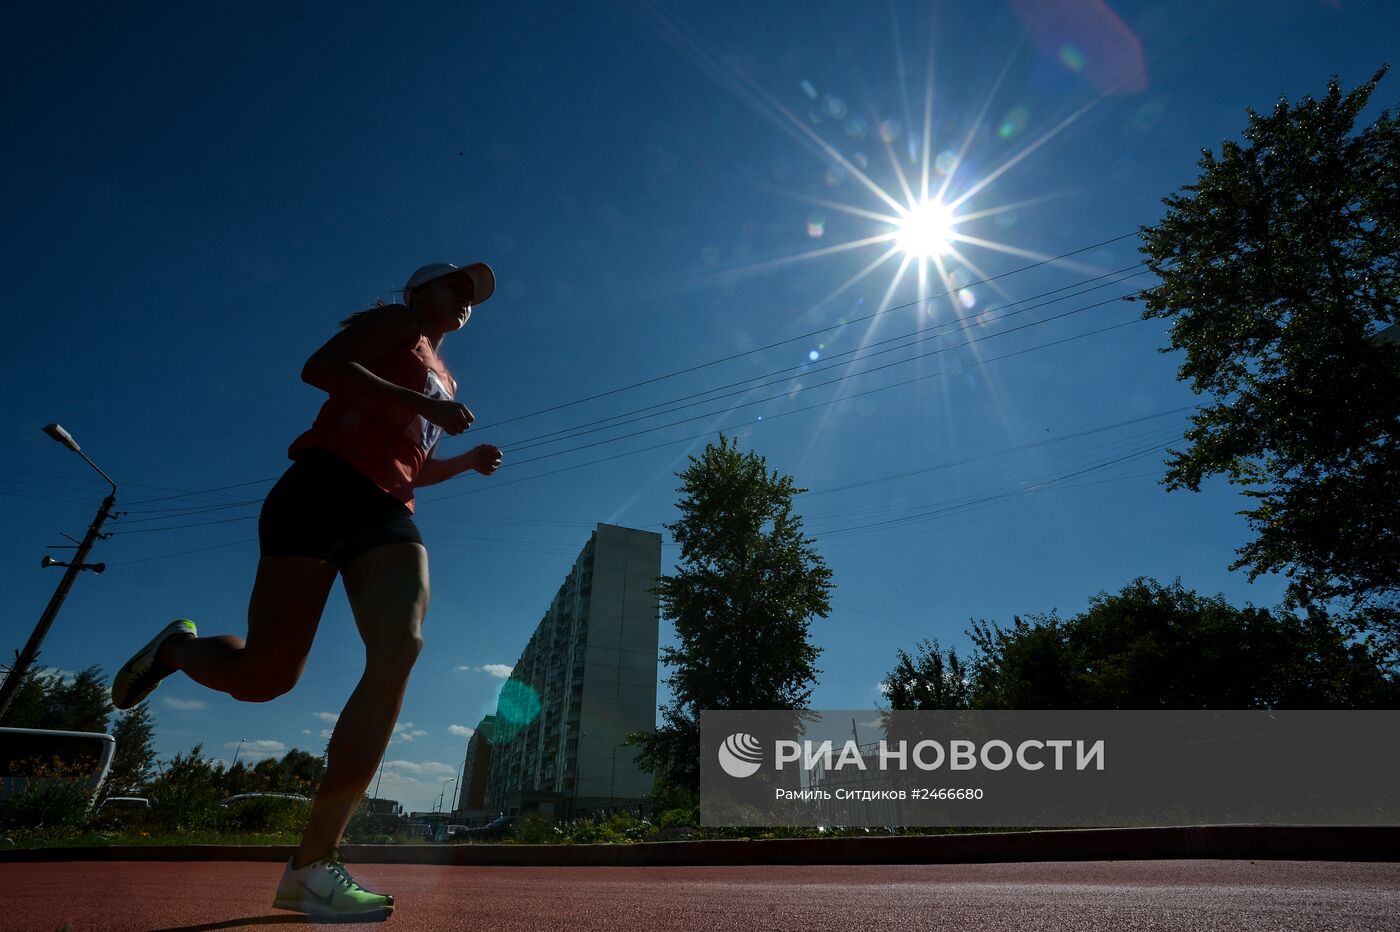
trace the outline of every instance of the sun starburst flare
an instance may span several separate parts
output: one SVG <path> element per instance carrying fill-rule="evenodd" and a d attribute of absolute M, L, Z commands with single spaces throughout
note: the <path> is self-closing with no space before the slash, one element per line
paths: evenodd
<path fill-rule="evenodd" d="M 900 250 L 907 255 L 917 258 L 930 258 L 948 253 L 951 249 L 955 226 L 957 219 L 947 205 L 935 200 L 929 200 L 916 205 L 901 218 L 897 226 L 896 242 Z"/>

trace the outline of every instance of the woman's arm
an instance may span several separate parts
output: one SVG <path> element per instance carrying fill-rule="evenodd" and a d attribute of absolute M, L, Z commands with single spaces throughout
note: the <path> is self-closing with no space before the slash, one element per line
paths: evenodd
<path fill-rule="evenodd" d="M 421 416 L 454 435 L 466 429 L 474 418 L 466 406 L 451 400 L 431 399 L 420 393 L 384 380 L 368 370 L 367 366 L 396 348 L 413 343 L 419 334 L 417 319 L 410 309 L 401 305 L 389 305 L 337 333 L 309 358 L 302 371 L 303 381 L 325 391 L 360 403 Z"/>
<path fill-rule="evenodd" d="M 490 444 L 482 444 L 465 453 L 444 459 L 435 459 L 436 444 L 428 456 L 414 481 L 415 488 L 436 484 L 447 480 L 467 470 L 475 470 L 489 477 L 500 465 L 502 454 L 499 448 Z"/>

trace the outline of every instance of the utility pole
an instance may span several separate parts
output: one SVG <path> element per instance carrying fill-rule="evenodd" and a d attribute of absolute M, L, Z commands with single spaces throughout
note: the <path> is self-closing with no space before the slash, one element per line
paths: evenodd
<path fill-rule="evenodd" d="M 108 518 L 112 517 L 116 499 L 117 485 L 83 453 L 70 434 L 55 422 L 42 428 L 48 435 L 78 454 L 111 484 L 111 493 L 105 497 L 83 540 L 79 544 L 72 563 L 59 562 L 46 555 L 41 560 L 41 567 L 58 566 L 67 568 L 57 588 L 23 650 L 16 653 L 16 662 L 10 669 L 0 689 L 0 719 L 4 716 L 25 675 L 39 655 L 40 647 L 80 571 L 89 570 L 101 574 L 105 569 L 104 563 L 88 564 L 84 562 L 97 539 L 106 539 L 110 534 L 101 534 L 101 527 Z"/>

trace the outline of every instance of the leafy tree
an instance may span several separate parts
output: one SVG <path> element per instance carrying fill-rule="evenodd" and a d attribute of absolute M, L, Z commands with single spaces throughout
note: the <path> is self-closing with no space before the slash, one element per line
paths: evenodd
<path fill-rule="evenodd" d="M 11 703 L 0 718 L 0 727 L 38 727 L 50 703 L 49 696 L 55 690 L 61 688 L 61 677 L 57 672 L 38 667 L 31 667 L 24 676 L 14 694 Z"/>
<path fill-rule="evenodd" d="M 121 715 L 112 732 L 116 747 L 107 777 L 102 788 L 102 797 L 128 795 L 136 792 L 147 783 L 153 770 L 156 756 L 153 740 L 154 728 L 147 703 L 143 702 Z"/>
<path fill-rule="evenodd" d="M 629 743 L 642 748 L 637 761 L 657 776 L 663 795 L 683 798 L 699 784 L 699 715 L 702 710 L 747 709 L 805 709 L 817 671 L 814 664 L 821 650 L 808 642 L 810 620 L 828 615 L 831 572 L 803 532 L 801 518 L 792 511 L 793 479 L 768 470 L 765 459 L 721 435 L 681 475 L 680 519 L 667 526 L 681 550 L 676 574 L 662 577 L 658 591 L 665 614 L 675 621 L 680 647 L 662 649 L 662 661 L 676 670 L 669 678 L 675 700 L 662 709 L 663 725 L 654 733 L 635 733 Z"/>
<path fill-rule="evenodd" d="M 240 761 L 235 763 L 221 774 L 220 785 L 225 794 L 230 796 L 262 791 L 261 787 L 251 770 Z"/>
<path fill-rule="evenodd" d="M 223 768 L 203 756 L 202 744 L 197 744 L 186 754 L 177 753 L 167 764 L 151 787 L 154 817 L 167 828 L 174 830 L 208 828 L 217 825 L 221 816 L 218 803 L 224 796 L 220 783 Z"/>
<path fill-rule="evenodd" d="M 253 783 L 258 787 L 257 791 L 314 795 L 325 770 L 322 758 L 298 749 L 291 749 L 281 759 L 266 758 L 252 767 Z"/>
<path fill-rule="evenodd" d="M 962 710 L 970 708 L 971 698 L 970 673 L 954 650 L 942 651 L 937 641 L 924 640 L 916 646 L 917 657 L 911 658 L 903 649 L 897 650 L 897 666 L 883 679 L 882 688 L 892 711 L 917 710 Z"/>
<path fill-rule="evenodd" d="M 1015 619 L 1009 630 L 984 622 L 973 625 L 972 707 L 992 709 L 1255 709 L 1392 708 L 1400 698 L 1400 681 L 1387 675 L 1376 650 L 1350 639 L 1340 624 L 1315 606 L 1304 614 L 1229 605 L 1221 596 L 1203 597 L 1176 582 L 1168 588 L 1152 580 L 1138 579 L 1116 594 L 1099 593 L 1084 613 L 1065 620 L 1053 614 Z"/>
<path fill-rule="evenodd" d="M 1141 293 L 1145 317 L 1171 320 L 1170 348 L 1186 353 L 1178 377 L 1211 400 L 1193 416 L 1186 450 L 1172 450 L 1164 483 L 1168 488 L 1198 490 L 1205 477 L 1224 475 L 1258 504 L 1244 513 L 1254 535 L 1231 568 L 1247 567 L 1251 576 L 1280 571 L 1290 578 L 1290 605 L 1344 599 L 1358 624 L 1400 646 L 1400 347 L 1372 337 L 1400 318 L 1400 124 L 1387 111 L 1358 133 L 1353 126 L 1385 72 L 1383 68 L 1367 83 L 1344 95 L 1334 78 L 1323 100 L 1280 101 L 1268 116 L 1249 110 L 1244 145 L 1226 140 L 1218 157 L 1204 150 L 1199 180 L 1166 199 L 1167 214 L 1154 228 L 1144 228 L 1142 250 L 1161 283 Z"/>
<path fill-rule="evenodd" d="M 98 732 L 107 732 L 108 718 L 113 709 L 102 667 L 95 665 L 76 674 L 71 682 L 65 682 L 57 671 L 31 669 L 18 689 L 1 724 L 7 727 L 15 727 Z"/>

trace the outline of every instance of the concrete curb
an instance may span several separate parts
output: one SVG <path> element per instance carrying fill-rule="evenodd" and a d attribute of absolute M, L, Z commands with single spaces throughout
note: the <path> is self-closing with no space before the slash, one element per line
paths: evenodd
<path fill-rule="evenodd" d="M 495 866 L 699 866 L 983 863 L 1047 861 L 1218 859 L 1341 861 L 1400 861 L 1400 826 L 1368 827 L 1233 825 L 1181 827 L 1068 830 L 914 836 L 833 838 L 829 839 L 717 840 L 585 845 L 346 845 L 340 850 L 350 863 L 376 863 Z M 0 850 L 0 862 L 229 860 L 284 862 L 291 857 L 293 846 L 190 846 L 122 846 Z"/>

